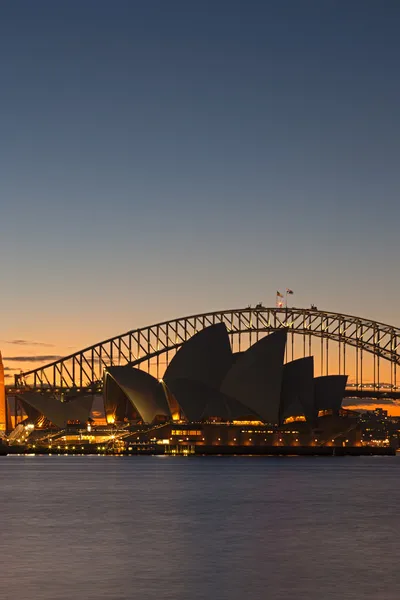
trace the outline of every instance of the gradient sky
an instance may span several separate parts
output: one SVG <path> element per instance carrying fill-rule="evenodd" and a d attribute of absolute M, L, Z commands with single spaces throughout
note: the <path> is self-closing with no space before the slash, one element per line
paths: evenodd
<path fill-rule="evenodd" d="M 396 0 L 278 0 L 68 0 L 2 0 L 0 8 L 1 93 L 0 98 L 0 239 L 2 292 L 1 347 L 4 357 L 64 354 L 138 326 L 193 313 L 262 303 L 274 306 L 276 290 L 294 289 L 293 304 L 361 315 L 399 326 L 400 107 L 400 3 Z M 15 360 L 8 368 L 21 366 Z"/>

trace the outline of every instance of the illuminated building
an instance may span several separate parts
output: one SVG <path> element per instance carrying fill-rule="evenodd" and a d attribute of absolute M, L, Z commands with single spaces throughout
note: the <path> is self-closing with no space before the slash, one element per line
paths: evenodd
<path fill-rule="evenodd" d="M 219 323 L 201 330 L 182 345 L 169 363 L 162 380 L 132 366 L 111 366 L 104 370 L 103 400 L 106 422 L 115 431 L 123 428 L 128 434 L 130 428 L 147 442 L 151 442 L 150 433 L 154 428 L 156 439 L 172 438 L 177 444 L 186 443 L 194 434 L 183 435 L 171 433 L 176 431 L 203 432 L 193 437 L 195 445 L 291 445 L 325 443 L 340 436 L 340 427 L 347 431 L 355 422 L 339 414 L 346 383 L 346 376 L 314 377 L 314 357 L 307 357 L 284 364 L 287 331 L 282 329 L 260 339 L 243 352 L 233 354 L 225 324 Z M 62 403 L 49 394 L 23 392 L 17 399 L 28 421 L 45 429 L 45 422 L 60 429 L 73 425 L 86 427 L 91 411 L 91 396 L 79 396 Z"/>

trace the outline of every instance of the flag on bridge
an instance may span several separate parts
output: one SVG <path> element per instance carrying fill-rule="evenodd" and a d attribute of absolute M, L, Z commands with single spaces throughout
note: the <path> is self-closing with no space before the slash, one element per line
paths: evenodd
<path fill-rule="evenodd" d="M 287 289 L 286 292 L 288 294 L 293 294 L 294 293 L 293 290 L 289 289 Z"/>
<path fill-rule="evenodd" d="M 283 298 L 283 294 L 281 294 L 278 290 L 276 293 L 277 297 Z"/>

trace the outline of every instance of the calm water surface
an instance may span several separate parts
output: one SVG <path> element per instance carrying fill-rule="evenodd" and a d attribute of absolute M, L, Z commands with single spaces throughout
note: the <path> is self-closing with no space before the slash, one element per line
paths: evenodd
<path fill-rule="evenodd" d="M 393 457 L 357 458 L 275 458 L 83 457 L 0 457 L 1 509 L 1 599 L 37 600 L 184 600 L 217 599 L 398 600 L 400 596 L 400 569 L 398 557 L 400 525 L 400 459 Z"/>

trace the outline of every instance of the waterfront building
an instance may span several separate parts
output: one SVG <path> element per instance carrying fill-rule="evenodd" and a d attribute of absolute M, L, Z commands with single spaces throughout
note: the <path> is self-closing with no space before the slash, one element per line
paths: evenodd
<path fill-rule="evenodd" d="M 354 435 L 349 433 L 356 426 L 356 419 L 340 411 L 347 378 L 342 375 L 314 378 L 314 362 L 312 356 L 284 364 L 287 330 L 283 329 L 261 338 L 244 352 L 234 353 L 231 348 L 228 333 L 224 324 L 219 323 L 201 330 L 182 345 L 169 363 L 161 380 L 137 368 L 129 366 L 114 366 L 104 369 L 103 398 L 105 422 L 113 432 L 119 431 L 127 439 L 131 433 L 144 443 L 168 439 L 174 445 L 188 442 L 198 445 L 295 445 L 332 444 L 346 431 L 345 440 Z M 91 416 L 92 396 L 77 394 L 63 402 L 44 392 L 23 392 L 18 396 L 17 403 L 23 415 L 22 423 L 30 423 L 36 430 L 66 431 L 71 438 L 80 430 L 80 440 Z M 16 435 L 16 439 L 21 439 L 21 434 Z"/>

